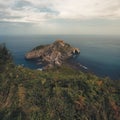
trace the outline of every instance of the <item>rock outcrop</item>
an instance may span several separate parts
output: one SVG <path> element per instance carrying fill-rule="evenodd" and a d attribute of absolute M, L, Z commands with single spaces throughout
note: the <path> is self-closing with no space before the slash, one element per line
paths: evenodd
<path fill-rule="evenodd" d="M 27 60 L 36 59 L 40 60 L 39 61 L 41 60 L 44 64 L 45 62 L 45 68 L 49 68 L 50 66 L 50 68 L 56 65 L 58 66 L 62 66 L 60 65 L 62 64 L 68 59 L 74 56 L 79 54 L 80 53 L 80 49 L 76 48 L 73 47 L 66 43 L 62 40 L 56 40 L 55 42 L 49 45 L 42 46 L 38 46 L 26 54 L 25 57 Z"/>

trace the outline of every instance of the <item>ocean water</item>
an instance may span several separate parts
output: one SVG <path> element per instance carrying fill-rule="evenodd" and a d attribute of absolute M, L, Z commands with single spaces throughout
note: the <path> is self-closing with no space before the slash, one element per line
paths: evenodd
<path fill-rule="evenodd" d="M 39 45 L 52 43 L 53 42 L 57 39 L 61 39 L 75 47 L 76 47 L 80 48 L 81 52 L 79 56 L 75 61 L 75 62 L 79 62 L 81 64 L 85 66 L 92 72 L 97 75 L 101 77 L 105 77 L 107 76 L 113 79 L 120 79 L 120 36 L 112 36 L 94 35 L 32 35 L 28 36 L 0 36 L 0 43 L 5 43 L 8 48 L 11 52 L 12 53 L 15 64 L 19 65 L 20 64 L 24 64 L 25 67 L 30 67 L 28 68 L 36 69 L 41 67 L 39 64 L 39 66 L 33 61 L 26 61 L 24 58 L 25 53 L 37 46 Z"/>

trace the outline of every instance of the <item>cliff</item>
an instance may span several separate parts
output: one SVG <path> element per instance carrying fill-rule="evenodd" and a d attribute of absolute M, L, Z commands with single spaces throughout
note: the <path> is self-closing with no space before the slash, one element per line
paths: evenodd
<path fill-rule="evenodd" d="M 37 59 L 43 63 L 45 63 L 46 68 L 47 67 L 51 67 L 50 68 L 56 65 L 59 66 L 61 66 L 63 62 L 64 62 L 68 59 L 74 56 L 74 55 L 78 55 L 80 52 L 81 51 L 77 48 L 72 47 L 72 46 L 67 43 L 66 43 L 62 40 L 56 40 L 55 42 L 49 45 L 46 45 L 38 46 L 26 54 L 25 57 L 27 60 L 36 59 Z"/>

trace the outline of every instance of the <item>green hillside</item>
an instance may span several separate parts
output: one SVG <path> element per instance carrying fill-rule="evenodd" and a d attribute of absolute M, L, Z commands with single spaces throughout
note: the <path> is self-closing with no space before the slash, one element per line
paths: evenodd
<path fill-rule="evenodd" d="M 100 78 L 90 73 L 84 73 L 80 71 L 75 70 L 66 65 L 48 70 L 44 71 L 33 70 L 19 66 L 14 65 L 11 55 L 3 44 L 0 47 L 0 120 L 119 120 L 120 116 L 120 81 L 113 81 L 108 78 Z"/>

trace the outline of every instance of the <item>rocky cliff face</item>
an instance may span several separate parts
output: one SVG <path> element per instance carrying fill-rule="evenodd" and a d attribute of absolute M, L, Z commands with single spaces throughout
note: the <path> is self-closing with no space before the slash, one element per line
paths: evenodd
<path fill-rule="evenodd" d="M 52 67 L 56 65 L 59 66 L 68 59 L 75 55 L 78 55 L 80 52 L 81 51 L 77 48 L 75 48 L 66 43 L 62 40 L 56 40 L 55 42 L 49 45 L 42 46 L 38 46 L 31 51 L 26 54 L 25 57 L 28 60 L 34 59 L 38 59 L 45 63 L 47 65 L 44 67 L 49 68 L 47 67 Z"/>

